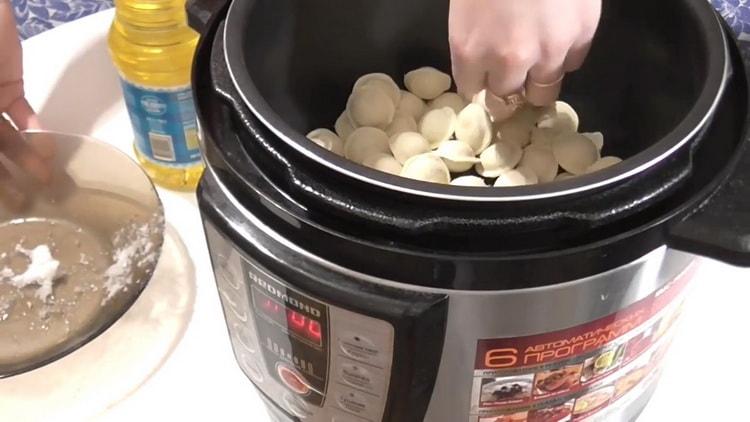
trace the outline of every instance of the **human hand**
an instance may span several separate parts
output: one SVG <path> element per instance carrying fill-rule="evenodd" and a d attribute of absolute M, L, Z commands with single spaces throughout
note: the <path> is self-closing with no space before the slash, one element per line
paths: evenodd
<path fill-rule="evenodd" d="M 0 0 L 0 155 L 21 168 L 40 182 L 49 182 L 51 175 L 49 162 L 54 154 L 53 144 L 49 142 L 30 144 L 24 141 L 18 130 L 39 129 L 40 125 L 36 114 L 26 99 L 24 94 L 21 46 L 10 4 L 7 0 Z M 11 179 L 9 171 L 0 160 L 0 199 L 12 205 L 16 205 L 26 196 Z M 11 120 L 6 120 L 5 115 Z"/>
<path fill-rule="evenodd" d="M 587 55 L 601 15 L 601 0 L 451 0 L 449 28 L 454 78 L 461 94 L 470 99 L 483 89 L 489 90 L 487 97 L 493 96 L 497 99 L 525 92 L 526 101 L 539 106 L 551 104 L 559 95 L 564 75 L 581 67 Z"/>

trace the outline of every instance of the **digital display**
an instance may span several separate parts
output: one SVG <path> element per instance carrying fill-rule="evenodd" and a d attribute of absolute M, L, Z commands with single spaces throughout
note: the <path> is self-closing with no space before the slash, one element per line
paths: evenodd
<path fill-rule="evenodd" d="M 254 290 L 253 293 L 256 309 L 259 313 L 302 339 L 321 347 L 323 343 L 322 327 L 320 322 L 310 317 L 289 308 L 264 294 Z"/>

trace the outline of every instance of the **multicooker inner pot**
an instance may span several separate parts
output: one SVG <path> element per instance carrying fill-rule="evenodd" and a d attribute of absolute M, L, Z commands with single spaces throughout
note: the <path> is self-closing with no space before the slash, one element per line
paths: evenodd
<path fill-rule="evenodd" d="M 747 135 L 748 81 L 735 41 L 705 0 L 605 0 L 602 25 L 585 68 L 567 78 L 563 98 L 579 110 L 586 126 L 603 129 L 612 153 L 629 159 L 603 172 L 552 185 L 502 189 L 446 187 L 399 179 L 351 164 L 305 140 L 303 133 L 334 121 L 356 77 L 381 70 L 396 77 L 417 66 L 432 65 L 448 71 L 447 1 L 335 0 L 323 2 L 284 0 L 190 1 L 191 23 L 204 34 L 196 59 L 194 81 L 208 170 L 200 185 L 199 198 L 226 320 L 239 365 L 262 394 L 274 419 L 282 421 L 382 421 L 479 422 L 600 419 L 634 420 L 652 393 L 698 254 L 750 266 L 750 171 Z"/>

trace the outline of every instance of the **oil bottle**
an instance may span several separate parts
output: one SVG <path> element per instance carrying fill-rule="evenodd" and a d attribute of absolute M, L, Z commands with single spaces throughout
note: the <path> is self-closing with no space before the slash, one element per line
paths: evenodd
<path fill-rule="evenodd" d="M 184 0 L 115 0 L 115 17 L 109 33 L 109 49 L 115 66 L 119 72 L 125 100 L 135 135 L 134 148 L 138 160 L 155 183 L 167 188 L 179 190 L 191 190 L 195 188 L 204 168 L 199 147 L 197 122 L 190 83 L 192 61 L 198 41 L 198 34 L 188 27 Z"/>

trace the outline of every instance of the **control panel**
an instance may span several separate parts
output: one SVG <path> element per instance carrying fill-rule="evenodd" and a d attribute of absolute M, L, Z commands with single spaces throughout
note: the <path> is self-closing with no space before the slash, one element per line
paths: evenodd
<path fill-rule="evenodd" d="M 382 422 L 387 400 L 393 362 L 394 328 L 387 322 L 333 306 L 300 290 L 283 281 L 240 252 L 208 223 L 206 228 L 219 292 L 235 356 L 241 369 L 264 395 L 287 414 L 301 421 L 322 422 Z"/>

